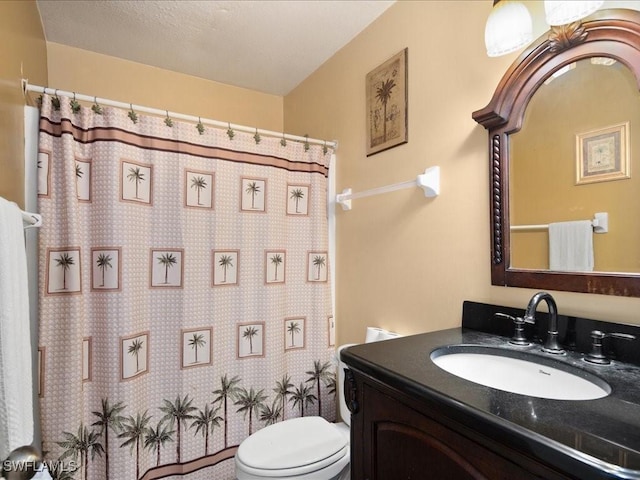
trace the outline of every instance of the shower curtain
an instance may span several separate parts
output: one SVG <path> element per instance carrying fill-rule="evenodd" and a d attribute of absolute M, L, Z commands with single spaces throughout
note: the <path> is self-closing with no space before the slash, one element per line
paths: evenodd
<path fill-rule="evenodd" d="M 196 125 L 98 105 L 80 106 L 76 100 L 44 95 L 41 107 L 38 162 L 39 209 L 45 221 L 40 233 L 40 336 L 38 373 L 44 452 L 54 478 L 131 480 L 164 478 L 233 479 L 233 456 L 241 440 L 266 425 L 300 415 L 320 415 L 333 422 L 336 413 L 334 347 L 327 226 L 327 180 L 331 155 L 325 146 Z"/>

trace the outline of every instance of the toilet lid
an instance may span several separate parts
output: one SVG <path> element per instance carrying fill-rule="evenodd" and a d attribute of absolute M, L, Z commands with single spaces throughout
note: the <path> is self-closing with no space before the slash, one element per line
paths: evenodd
<path fill-rule="evenodd" d="M 239 460 L 245 465 L 252 468 L 262 470 L 274 470 L 291 469 L 320 462 L 336 454 L 347 447 L 348 441 L 335 426 L 321 417 L 300 417 L 271 425 L 255 433 L 242 442 L 236 454 Z"/>

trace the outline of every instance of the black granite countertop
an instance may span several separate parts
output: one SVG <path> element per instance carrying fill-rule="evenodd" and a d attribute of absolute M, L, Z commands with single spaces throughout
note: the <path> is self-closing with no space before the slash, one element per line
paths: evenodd
<path fill-rule="evenodd" d="M 569 351 L 566 355 L 558 356 L 543 353 L 538 343 L 528 348 L 509 345 L 507 337 L 465 328 L 455 328 L 447 330 L 403 337 L 386 341 L 353 346 L 342 351 L 341 358 L 349 366 L 413 397 L 436 402 L 455 414 L 459 420 L 487 436 L 514 447 L 566 474 L 582 480 L 610 478 L 640 479 L 640 366 L 615 360 L 610 365 L 598 366 L 584 362 L 582 353 Z M 526 351 L 594 374 L 609 384 L 612 390 L 608 396 L 599 399 L 578 401 L 545 399 L 510 393 L 477 384 L 452 375 L 435 365 L 430 358 L 431 352 L 443 346 L 458 344 L 486 345 L 513 350 Z"/>

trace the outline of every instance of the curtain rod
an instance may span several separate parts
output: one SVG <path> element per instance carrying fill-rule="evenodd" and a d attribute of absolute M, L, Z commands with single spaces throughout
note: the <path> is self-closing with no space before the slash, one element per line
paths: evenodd
<path fill-rule="evenodd" d="M 257 133 L 263 135 L 312 144 L 322 145 L 335 150 L 338 145 L 337 141 L 328 141 L 310 138 L 303 136 L 298 136 L 267 130 L 255 128 L 209 119 L 205 119 L 195 116 L 177 113 L 164 110 L 132 104 L 81 94 L 41 86 L 31 85 L 26 79 L 22 79 L 22 85 L 23 93 L 32 92 L 73 98 L 77 100 L 97 103 L 101 105 L 110 106 L 125 109 L 129 109 L 154 115 L 167 116 L 174 119 L 178 119 L 193 122 L 198 122 L 220 128 L 228 128 L 249 133 Z"/>
<path fill-rule="evenodd" d="M 594 217 L 590 221 L 595 233 L 608 233 L 608 212 L 599 212 L 594 214 Z M 521 231 L 544 230 L 550 229 L 548 224 L 532 224 L 530 225 L 514 225 L 510 226 L 510 230 L 516 232 Z"/>

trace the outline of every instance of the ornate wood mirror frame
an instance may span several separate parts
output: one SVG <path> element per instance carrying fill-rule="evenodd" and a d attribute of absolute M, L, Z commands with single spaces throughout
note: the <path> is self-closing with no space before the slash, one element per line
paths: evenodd
<path fill-rule="evenodd" d="M 510 268 L 509 163 L 509 135 L 521 129 L 527 105 L 533 94 L 552 73 L 569 64 L 578 60 L 591 57 L 611 57 L 625 64 L 635 76 L 636 82 L 640 83 L 640 12 L 626 9 L 611 9 L 597 12 L 581 22 L 552 28 L 546 35 L 538 39 L 515 61 L 502 78 L 489 104 L 483 109 L 472 113 L 473 119 L 486 128 L 489 134 L 490 175 L 491 255 L 492 267 L 491 271 L 492 285 L 640 297 L 640 274 L 590 272 L 586 273 L 570 273 Z"/>

